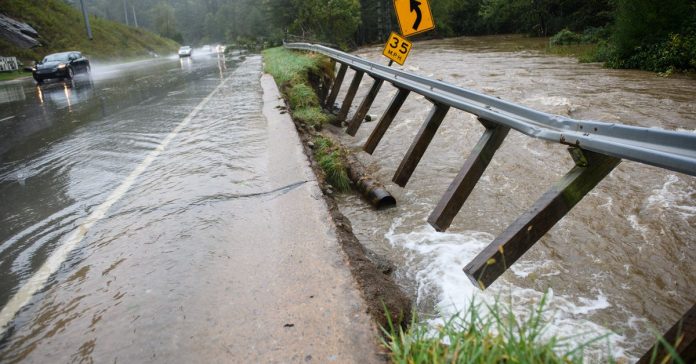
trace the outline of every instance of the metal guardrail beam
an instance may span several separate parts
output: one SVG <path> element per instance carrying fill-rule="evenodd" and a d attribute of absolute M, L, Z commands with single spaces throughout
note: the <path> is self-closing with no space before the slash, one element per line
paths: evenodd
<path fill-rule="evenodd" d="M 388 82 L 399 88 L 420 94 L 432 101 L 462 110 L 499 125 L 508 127 L 531 137 L 572 146 L 618 158 L 630 160 L 696 176 L 696 133 L 671 131 L 595 121 L 575 120 L 567 117 L 545 113 L 441 81 L 434 80 L 374 63 L 356 56 L 323 46 L 304 43 L 286 43 L 285 48 L 321 53 L 341 64 L 380 80 Z"/>

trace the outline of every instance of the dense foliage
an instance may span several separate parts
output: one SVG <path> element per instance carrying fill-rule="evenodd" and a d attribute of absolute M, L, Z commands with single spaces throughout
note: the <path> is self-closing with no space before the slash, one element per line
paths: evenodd
<path fill-rule="evenodd" d="M 692 0 L 618 0 L 616 23 L 605 61 L 611 66 L 621 68 L 639 68 L 654 71 L 671 71 L 675 69 L 696 69 L 696 2 Z"/>

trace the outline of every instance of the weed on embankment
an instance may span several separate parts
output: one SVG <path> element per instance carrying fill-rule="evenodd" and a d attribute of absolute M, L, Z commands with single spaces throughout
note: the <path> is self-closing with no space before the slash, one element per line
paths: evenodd
<path fill-rule="evenodd" d="M 392 326 L 384 330 L 387 338 L 383 344 L 390 349 L 392 361 L 396 363 L 422 364 L 429 363 L 570 363 L 584 363 L 584 350 L 590 345 L 605 339 L 606 335 L 600 336 L 578 345 L 572 345 L 569 339 L 546 335 L 547 323 L 544 317 L 547 302 L 545 296 L 540 303 L 529 311 L 525 319 L 513 312 L 510 305 L 504 304 L 497 300 L 491 304 L 484 304 L 473 301 L 466 310 L 445 320 L 434 328 L 427 324 L 412 322 L 408 331 L 398 330 Z M 610 357 L 607 362 L 614 362 Z"/>
<path fill-rule="evenodd" d="M 333 116 L 324 112 L 320 105 L 319 98 L 310 80 L 310 75 L 320 79 L 330 65 L 328 58 L 317 54 L 296 52 L 282 48 L 273 48 L 264 51 L 265 71 L 274 77 L 289 105 L 294 120 L 311 130 L 320 130 L 324 125 L 332 120 Z M 343 151 L 332 143 L 328 138 L 316 137 L 314 141 L 314 157 L 324 173 L 328 182 L 339 191 L 346 191 L 350 189 L 350 184 L 346 167 Z"/>

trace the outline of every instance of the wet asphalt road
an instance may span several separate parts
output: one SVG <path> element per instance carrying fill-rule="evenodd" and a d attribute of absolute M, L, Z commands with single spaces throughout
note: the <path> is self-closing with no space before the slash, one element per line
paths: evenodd
<path fill-rule="evenodd" d="M 2 157 L 0 172 L 0 362 L 110 362 L 117 363 L 156 362 L 175 363 L 208 362 L 376 362 L 376 334 L 337 243 L 319 190 L 289 116 L 278 111 L 280 97 L 270 76 L 262 78 L 261 55 L 222 57 L 197 54 L 191 59 L 168 59 L 110 66 L 93 65 L 93 77 L 72 84 L 56 83 L 38 89 L 30 82 L 2 86 Z"/>
<path fill-rule="evenodd" d="M 79 76 L 72 82 L 56 81 L 39 87 L 31 80 L 1 85 L 0 90 L 0 223 L 0 305 L 5 305 L 19 284 L 41 265 L 60 239 L 94 206 L 98 204 L 142 159 L 153 148 L 206 96 L 236 67 L 237 60 L 211 54 L 189 59 L 168 58 L 113 65 L 94 64 L 91 77 Z"/>
<path fill-rule="evenodd" d="M 253 168 L 262 137 L 259 90 L 237 95 L 234 91 L 258 80 L 261 61 L 257 55 L 250 63 L 243 56 L 199 55 L 190 59 L 169 58 L 114 65 L 93 64 L 92 78 L 81 77 L 70 83 L 54 82 L 37 88 L 32 80 L 0 86 L 0 298 L 2 335 L 0 353 L 1 362 L 45 362 L 50 358 L 63 362 L 125 357 L 144 359 L 142 355 L 174 354 L 179 334 L 157 337 L 153 332 L 165 332 L 177 325 L 173 314 L 193 301 L 206 299 L 195 294 L 207 269 L 219 268 L 212 254 L 225 255 L 215 249 L 215 238 L 209 237 L 210 246 L 184 251 L 202 237 L 191 232 L 215 225 L 215 216 L 200 210 L 232 191 L 218 177 L 242 181 L 234 192 L 245 193 L 260 185 L 262 179 Z M 228 134 L 234 133 L 248 142 L 241 155 Z M 131 186 L 124 185 L 137 169 L 143 169 Z M 144 343 L 137 329 L 153 339 Z M 131 337 L 122 334 L 125 327 L 132 327 Z M 200 273 L 185 275 L 184 268 Z M 48 278 L 32 282 L 35 278 L 42 274 Z M 105 222 L 90 230 L 104 216 Z M 234 120 L 233 127 L 221 121 Z M 198 264 L 210 260 L 207 268 Z M 123 187 L 130 192 L 118 195 Z M 242 77 L 229 77 L 237 71 Z"/>

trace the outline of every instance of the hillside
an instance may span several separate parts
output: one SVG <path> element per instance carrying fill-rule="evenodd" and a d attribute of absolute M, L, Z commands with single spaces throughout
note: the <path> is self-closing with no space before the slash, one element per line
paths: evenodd
<path fill-rule="evenodd" d="M 93 34 L 93 40 L 87 40 L 83 18 L 81 12 L 60 0 L 1 0 L 0 5 L 0 13 L 19 21 L 29 24 L 39 33 L 39 39 L 41 46 L 30 49 L 26 49 L 16 46 L 5 39 L 0 37 L 0 55 L 7 56 L 15 56 L 23 60 L 41 59 L 47 54 L 68 50 L 78 50 L 94 59 L 131 58 L 141 56 L 146 56 L 151 52 L 162 54 L 173 53 L 179 45 L 172 40 L 164 38 L 140 28 L 132 28 L 122 24 L 91 16 L 90 20 Z"/>

